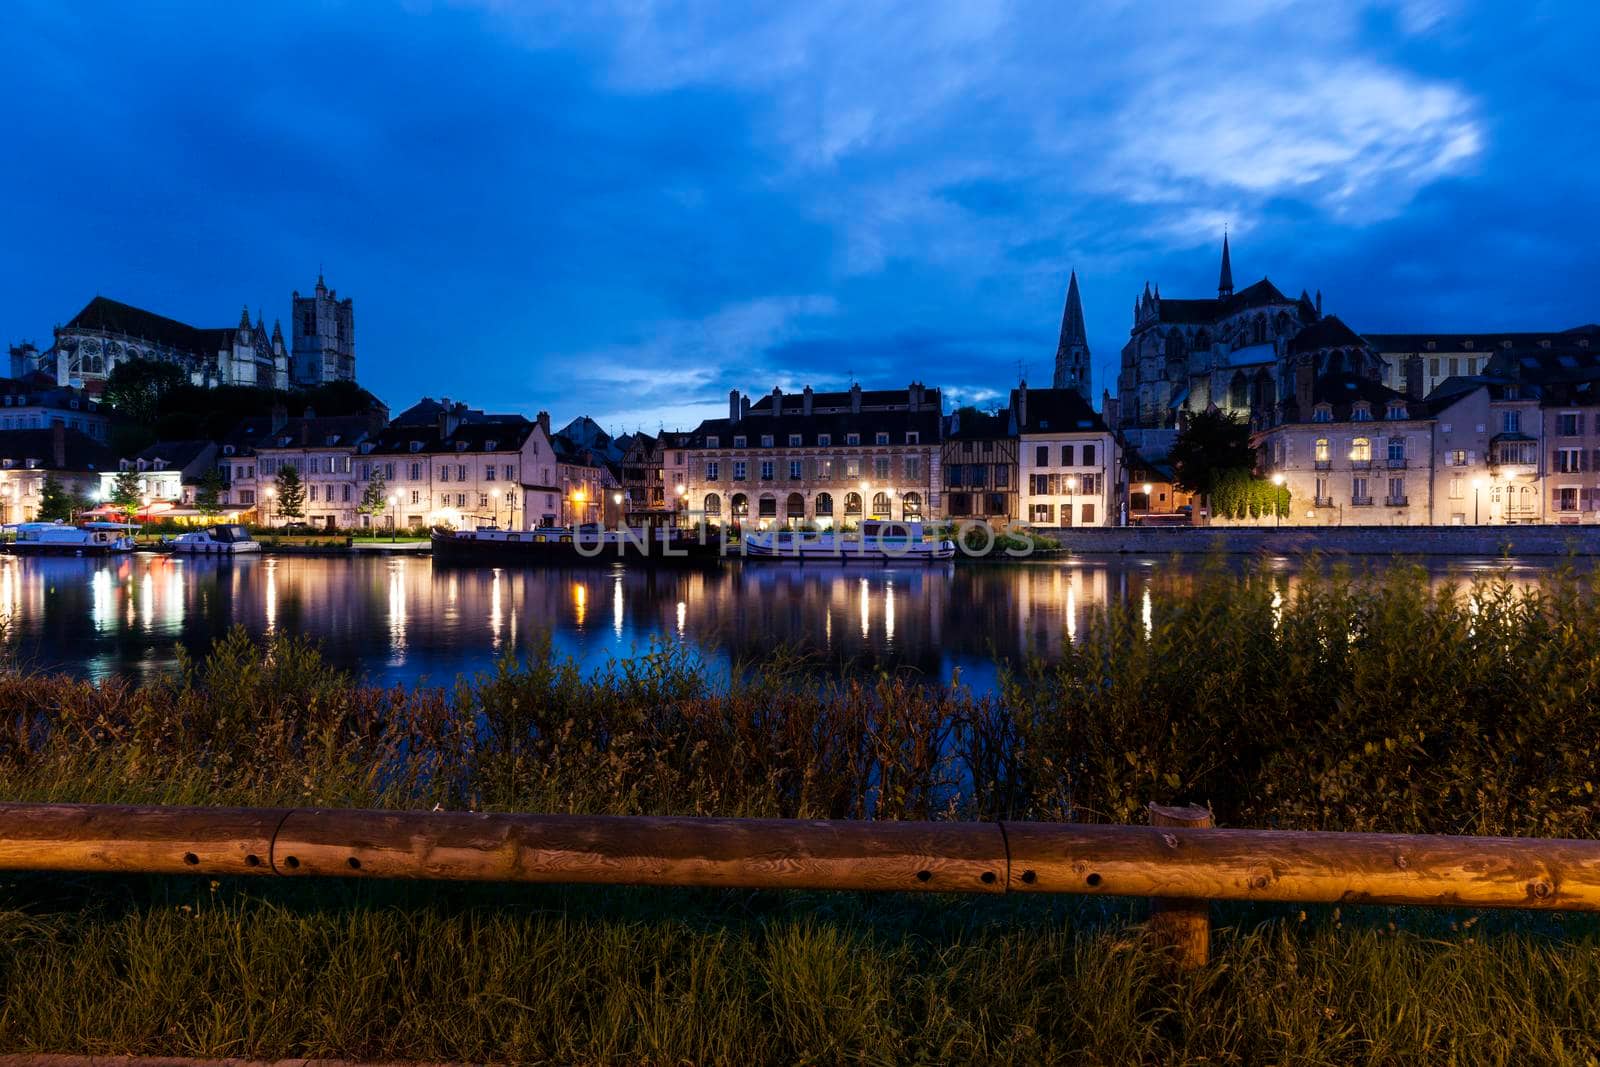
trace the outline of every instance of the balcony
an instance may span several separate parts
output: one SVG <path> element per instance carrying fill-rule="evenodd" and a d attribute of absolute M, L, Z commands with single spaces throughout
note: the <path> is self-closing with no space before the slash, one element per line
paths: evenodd
<path fill-rule="evenodd" d="M 1318 459 L 1314 461 L 1314 470 L 1331 470 L 1331 460 L 1327 459 Z"/>
<path fill-rule="evenodd" d="M 1398 497 L 1385 497 L 1385 507 L 1408 507 L 1408 498 L 1404 496 Z"/>
<path fill-rule="evenodd" d="M 1373 503 L 1373 498 L 1369 495 L 1360 497 L 1353 497 L 1351 501 L 1351 507 L 1371 506 Z"/>
<path fill-rule="evenodd" d="M 1331 508 L 1335 506 L 1333 499 L 1330 497 L 1314 497 L 1313 507 L 1324 508 Z"/>
<path fill-rule="evenodd" d="M 1372 466 L 1372 462 L 1370 458 L 1359 459 L 1353 458 L 1350 461 L 1350 466 L 1352 470 L 1369 470 Z"/>
<path fill-rule="evenodd" d="M 1390 455 L 1387 459 L 1387 465 L 1388 469 L 1405 469 L 1408 465 L 1406 457 L 1402 456 L 1396 457 Z"/>

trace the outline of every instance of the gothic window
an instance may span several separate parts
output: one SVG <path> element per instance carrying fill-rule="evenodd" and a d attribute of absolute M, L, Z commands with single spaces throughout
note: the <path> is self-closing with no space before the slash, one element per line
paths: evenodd
<path fill-rule="evenodd" d="M 1263 343 L 1266 339 L 1267 322 L 1264 313 L 1258 313 L 1253 324 L 1253 343 Z"/>
<path fill-rule="evenodd" d="M 1243 408 L 1248 406 L 1248 383 L 1242 371 L 1235 373 L 1230 384 L 1229 402 L 1232 408 Z"/>
<path fill-rule="evenodd" d="M 1169 359 L 1175 359 L 1182 358 L 1185 354 L 1185 345 L 1184 338 L 1180 330 L 1173 328 L 1169 333 L 1167 339 L 1167 355 Z"/>
<path fill-rule="evenodd" d="M 1195 348 L 1201 350 L 1210 349 L 1212 342 L 1209 332 L 1202 328 L 1195 334 L 1194 343 Z"/>

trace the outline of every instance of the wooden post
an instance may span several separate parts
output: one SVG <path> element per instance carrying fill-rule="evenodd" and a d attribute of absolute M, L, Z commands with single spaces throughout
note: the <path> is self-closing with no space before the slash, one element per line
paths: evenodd
<path fill-rule="evenodd" d="M 1210 901 L 1203 900 L 1154 897 L 1148 927 L 1152 941 L 1169 954 L 1170 964 L 1178 972 L 1192 971 L 1204 966 L 1209 961 L 1210 927 Z M 1173 827 L 1195 829 L 1209 829 L 1214 825 L 1210 809 L 1193 806 L 1165 806 L 1152 803 L 1148 807 L 1151 823 L 1156 828 Z"/>

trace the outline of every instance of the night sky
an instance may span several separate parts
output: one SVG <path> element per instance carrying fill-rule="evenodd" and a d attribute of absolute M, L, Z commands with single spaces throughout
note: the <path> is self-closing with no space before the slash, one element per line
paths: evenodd
<path fill-rule="evenodd" d="M 1113 384 L 1135 297 L 1148 278 L 1168 297 L 1214 295 L 1221 233 L 1228 226 L 1239 288 L 1265 275 L 1290 294 L 1321 288 L 1327 309 L 1363 331 L 1563 328 L 1600 319 L 1600 4 L 1398 3 L 1013 4 L 816 2 L 753 5 L 437 3 L 81 4 L 9 0 L 0 7 L 4 166 L 0 166 L 0 338 L 41 343 L 97 292 L 205 327 L 236 324 L 242 304 L 287 321 L 290 291 L 326 281 L 355 300 L 359 379 L 397 410 L 427 393 L 497 410 L 593 416 L 613 431 L 684 427 L 725 408 L 728 388 L 900 386 L 913 379 L 947 388 L 946 402 L 992 403 L 1023 372 L 1048 385 L 1069 268 L 1079 272 L 1094 355 L 1095 393 Z"/>

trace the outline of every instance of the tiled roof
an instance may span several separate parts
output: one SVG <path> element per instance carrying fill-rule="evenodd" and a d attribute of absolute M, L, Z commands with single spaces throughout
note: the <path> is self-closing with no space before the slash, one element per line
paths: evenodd
<path fill-rule="evenodd" d="M 1159 321 L 1165 323 L 1210 324 L 1246 308 L 1295 303 L 1264 278 L 1227 298 L 1197 299 L 1160 299 L 1159 304 Z"/>
<path fill-rule="evenodd" d="M 237 327 L 216 329 L 200 328 L 101 296 L 97 296 L 68 322 L 66 328 L 117 334 L 148 341 L 183 352 L 210 355 L 232 345 Z"/>
<path fill-rule="evenodd" d="M 1023 404 L 1020 390 L 1012 389 L 1010 410 L 1019 416 L 1018 431 L 1024 433 L 1108 432 L 1106 426 L 1087 401 L 1074 389 L 1065 388 L 1033 389 L 1029 388 Z"/>
<path fill-rule="evenodd" d="M 58 468 L 55 464 L 54 428 L 42 429 L 0 430 L 0 458 L 11 459 L 16 466 L 23 466 L 28 459 L 36 460 L 41 469 L 73 472 L 94 473 L 117 470 L 117 458 L 110 449 L 77 430 L 63 428 L 66 463 Z"/>
<path fill-rule="evenodd" d="M 1367 342 L 1336 315 L 1328 315 L 1305 328 L 1290 341 L 1288 348 L 1290 353 L 1312 352 L 1324 349 L 1339 347 L 1367 348 Z"/>

